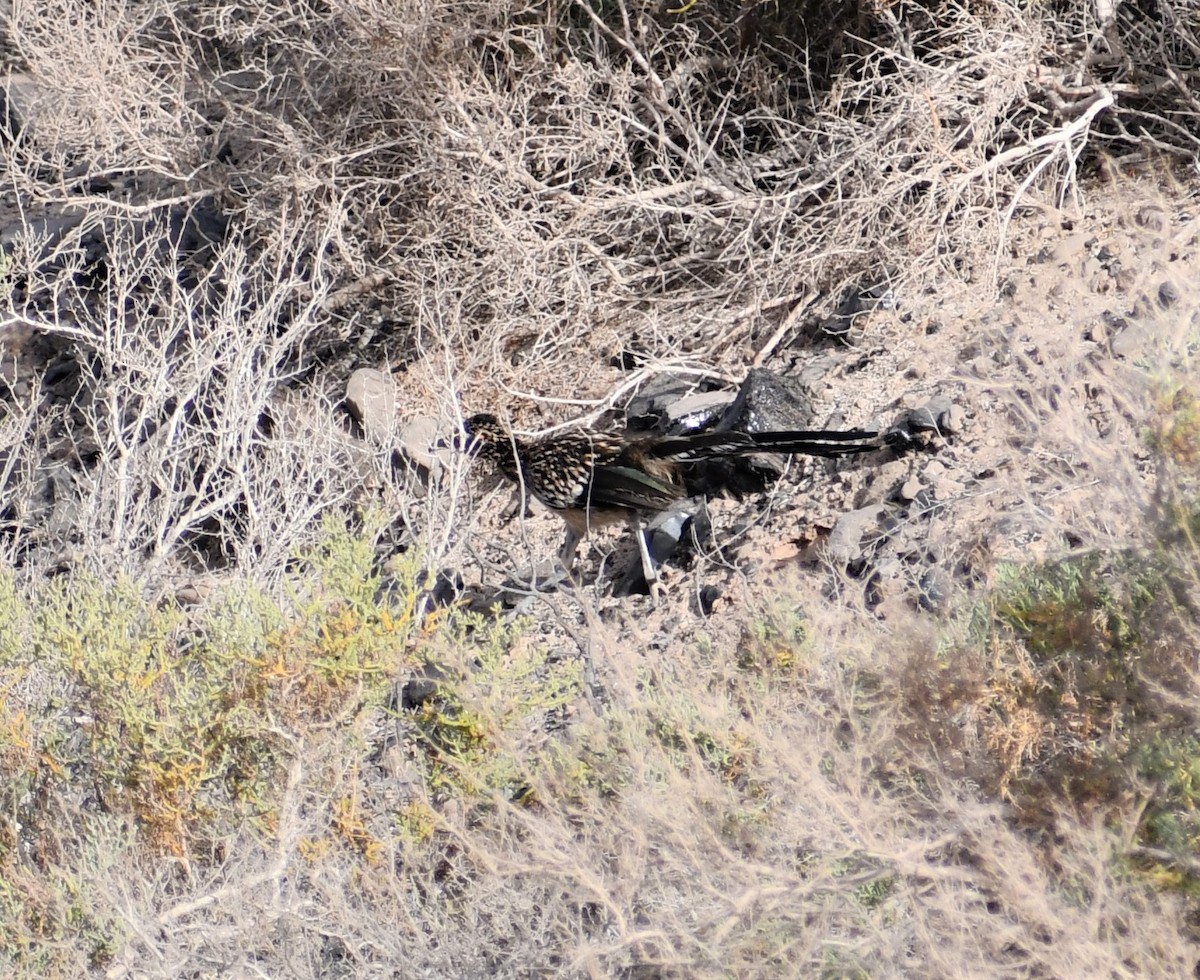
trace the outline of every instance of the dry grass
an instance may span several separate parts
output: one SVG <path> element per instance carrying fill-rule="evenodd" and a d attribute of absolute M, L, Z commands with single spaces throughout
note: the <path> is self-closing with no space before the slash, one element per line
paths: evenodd
<path fill-rule="evenodd" d="M 531 598 L 522 617 L 440 607 L 427 569 L 454 565 L 471 508 L 456 468 L 424 498 L 346 433 L 336 408 L 347 371 L 365 361 L 396 367 L 406 413 L 502 407 L 519 418 L 606 408 L 616 397 L 596 366 L 634 341 L 649 363 L 738 376 L 864 278 L 906 288 L 970 279 L 990 298 L 1023 210 L 1070 200 L 1088 173 L 1196 151 L 1197 21 L 1184 2 L 1158 4 L 1154 27 L 1129 3 L 1105 26 L 1091 3 L 898 5 L 873 9 L 700 0 L 677 12 L 627 4 L 391 3 L 0 4 L 8 87 L 24 130 L 4 135 L 3 256 L 0 577 L 0 949 L 6 976 L 205 976 L 1183 976 L 1196 965 L 1197 582 L 1195 323 L 1163 312 L 1156 358 L 1108 378 L 1113 407 L 1146 426 L 1152 481 L 1059 409 L 1056 385 L 1096 380 L 1034 358 L 999 412 L 1046 466 L 1098 465 L 1122 517 L 1096 513 L 1089 555 L 1001 565 L 991 586 L 963 596 L 947 618 L 880 622 L 809 575 L 689 633 L 689 640 L 650 649 L 637 623 L 600 617 L 586 593 Z M 193 608 L 174 600 L 178 582 L 220 569 L 227 580 Z M 407 707 L 401 688 L 411 673 L 437 675 L 435 694 Z"/>
<path fill-rule="evenodd" d="M 739 375 L 753 355 L 789 339 L 852 282 L 890 280 L 896 287 L 971 277 L 991 290 L 1009 221 L 1034 189 L 1054 201 L 1073 195 L 1097 145 L 1129 154 L 1156 147 L 1187 149 L 1194 120 L 1186 92 L 1143 92 L 1147 67 L 1169 58 L 1187 81 L 1195 30 L 1187 11 L 1163 10 L 1176 28 L 1167 40 L 1150 38 L 1122 7 L 1114 30 L 1124 48 L 1094 32 L 1081 3 L 1053 16 L 998 0 L 931 13 L 907 5 L 849 19 L 797 16 L 769 5 L 698 4 L 672 15 L 621 3 L 597 10 L 576 1 L 545 12 L 502 5 L 348 4 L 329 14 L 305 5 L 236 10 L 218 2 L 55 10 L 15 4 L 5 25 L 20 138 L 2 143 L 14 193 L 4 213 L 9 293 L 3 331 L 71 369 L 57 386 L 12 398 L 5 469 L 16 500 L 46 496 L 47 454 L 96 460 L 79 483 L 88 505 L 59 509 L 56 551 L 39 540 L 40 515 L 10 514 L 6 547 L 12 561 L 60 564 L 102 552 L 133 573 L 149 558 L 202 566 L 231 559 L 269 571 L 372 467 L 351 457 L 326 421 L 338 374 L 367 355 L 401 366 L 413 406 L 453 415 L 457 400 L 525 415 L 536 405 L 605 408 L 597 367 L 632 341 L 652 363 Z M 446 550 L 453 515 L 418 515 L 427 548 Z M 292 390 L 290 407 L 276 411 L 279 387 Z M 288 437 L 269 437 L 281 411 Z"/>
<path fill-rule="evenodd" d="M 929 622 L 887 636 L 795 585 L 789 600 L 803 599 L 810 615 L 755 610 L 739 652 L 700 645 L 652 657 L 602 628 L 595 636 L 606 679 L 603 703 L 583 698 L 576 658 L 556 656 L 521 623 L 506 628 L 469 617 L 416 631 L 401 592 L 381 604 L 377 580 L 351 576 L 369 537 L 314 558 L 327 590 L 289 619 L 270 614 L 258 624 L 278 623 L 259 653 L 246 613 L 174 635 L 175 663 L 106 689 L 92 674 L 105 649 L 121 652 L 121 626 L 44 607 L 37 620 L 76 629 L 80 644 L 57 643 L 28 660 L 20 619 L 6 628 L 5 688 L 26 691 L 33 677 L 61 692 L 31 714 L 4 711 L 10 813 L 5 843 L 5 956 L 17 974 L 180 976 L 212 970 L 278 976 L 431 974 L 608 976 L 957 975 L 986 961 L 988 976 L 1186 974 L 1196 955 L 1181 916 L 1195 879 L 1187 736 L 1142 711 L 1195 712 L 1195 683 L 1129 693 L 1127 717 L 1111 733 L 1175 753 L 1182 771 L 1129 751 L 1118 759 L 1094 736 L 1071 740 L 1072 718 L 1045 715 L 1064 730 L 1018 754 L 1008 746 L 1030 728 L 1014 704 L 1045 711 L 1043 690 L 1088 704 L 1107 697 L 1107 680 L 1079 675 L 1069 691 L 1061 682 L 1063 664 L 1088 662 L 1085 648 L 1043 649 L 996 617 L 976 644 L 945 651 L 943 628 Z M 437 663 L 441 690 L 419 708 L 396 713 L 391 681 L 411 665 Z M 1127 792 L 1079 793 L 1046 763 L 1061 770 L 1067 754 L 1077 775 L 1126 780 Z M 52 705 L 64 702 L 88 710 L 81 743 Z M 121 608 L 155 637 L 164 621 L 125 598 Z M 221 653 L 230 673 L 191 674 L 200 657 Z M 163 823 L 163 804 L 189 791 L 191 805 Z M 1032 799 L 1042 812 L 1038 830 L 1015 816 Z M 1152 808 L 1136 792 L 1148 777 L 1159 782 Z M 148 695 L 158 707 L 155 721 L 137 716 Z M 960 679 L 968 659 L 979 673 L 975 685 Z"/>

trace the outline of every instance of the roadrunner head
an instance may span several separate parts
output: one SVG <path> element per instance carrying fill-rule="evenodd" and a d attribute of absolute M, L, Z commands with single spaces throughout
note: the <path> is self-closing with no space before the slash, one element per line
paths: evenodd
<path fill-rule="evenodd" d="M 511 468 L 515 469 L 515 447 L 512 434 L 500 421 L 497 417 L 489 413 L 479 413 L 464 421 L 464 447 L 471 455 L 499 463 L 505 471 Z"/>

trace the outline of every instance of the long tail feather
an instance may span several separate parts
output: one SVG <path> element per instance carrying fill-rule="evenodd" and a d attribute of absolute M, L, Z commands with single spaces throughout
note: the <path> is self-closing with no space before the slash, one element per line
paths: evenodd
<path fill-rule="evenodd" d="M 656 440 L 651 449 L 653 457 L 683 462 L 763 452 L 806 455 L 832 458 L 879 450 L 883 445 L 878 433 L 857 430 L 801 430 L 749 433 L 733 431 L 698 433 Z"/>

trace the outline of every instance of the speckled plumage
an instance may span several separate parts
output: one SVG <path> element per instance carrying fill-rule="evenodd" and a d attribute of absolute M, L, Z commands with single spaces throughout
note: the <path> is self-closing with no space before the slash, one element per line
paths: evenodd
<path fill-rule="evenodd" d="M 590 528 L 624 520 L 638 526 L 643 516 L 665 510 L 686 495 L 680 465 L 714 457 L 766 452 L 791 453 L 836 457 L 879 449 L 879 437 L 867 431 L 791 431 L 750 434 L 732 431 L 691 433 L 679 436 L 638 435 L 576 429 L 532 439 L 516 438 L 495 416 L 480 413 L 465 423 L 469 449 L 480 458 L 493 460 L 507 477 L 564 518 L 569 528 L 560 556 L 569 570 L 579 541 Z M 639 543 L 648 580 L 654 577 L 640 532 Z"/>
<path fill-rule="evenodd" d="M 530 440 L 515 438 L 493 416 L 481 415 L 468 420 L 467 429 L 481 458 L 494 460 L 507 478 L 519 484 L 548 507 L 557 511 L 589 509 L 661 510 L 683 496 L 684 491 L 672 464 L 664 460 L 649 458 L 640 450 L 648 440 L 626 438 L 619 434 L 574 430 Z"/>

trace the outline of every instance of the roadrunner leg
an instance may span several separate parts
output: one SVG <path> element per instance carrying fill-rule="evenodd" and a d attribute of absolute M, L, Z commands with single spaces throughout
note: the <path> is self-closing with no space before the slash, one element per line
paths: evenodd
<path fill-rule="evenodd" d="M 578 546 L 582 536 L 572 523 L 568 523 L 565 537 L 559 552 L 559 560 L 569 575 L 572 572 Z"/>
<path fill-rule="evenodd" d="M 653 594 L 654 588 L 657 582 L 657 572 L 650 554 L 646 539 L 645 528 L 641 520 L 633 520 L 632 523 L 639 549 L 643 573 L 647 584 Z"/>
<path fill-rule="evenodd" d="M 644 523 L 638 518 L 632 516 L 629 520 L 629 525 L 634 532 L 638 545 L 641 564 L 644 576 L 653 596 L 655 587 L 659 584 L 658 574 L 647 545 Z M 559 559 L 568 574 L 572 574 L 579 543 L 584 539 L 586 528 L 579 527 L 576 520 L 568 519 L 565 537 L 559 551 Z"/>

